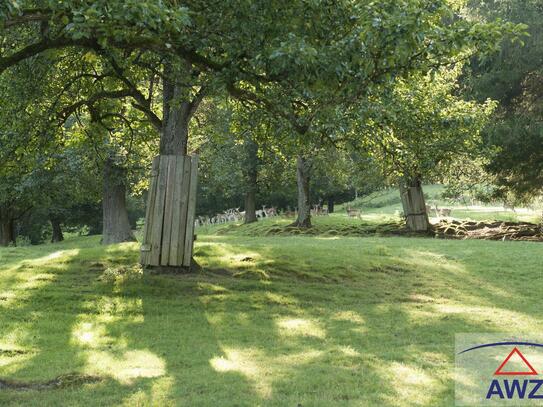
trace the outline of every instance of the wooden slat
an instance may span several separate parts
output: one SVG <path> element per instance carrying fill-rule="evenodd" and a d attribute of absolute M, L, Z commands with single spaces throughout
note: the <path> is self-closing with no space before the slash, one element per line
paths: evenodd
<path fill-rule="evenodd" d="M 149 265 L 157 266 L 160 265 L 160 260 L 162 240 L 162 231 L 164 215 L 164 209 L 167 175 L 167 168 L 168 160 L 163 156 L 160 157 L 159 172 L 157 182 L 157 187 L 155 204 L 153 212 L 153 219 L 150 242 L 151 250 L 149 260 Z"/>
<path fill-rule="evenodd" d="M 190 267 L 192 258 L 194 237 L 194 229 L 195 213 L 197 189 L 198 163 L 198 156 L 194 155 L 191 160 L 190 181 L 188 209 L 186 225 L 185 248 L 183 258 L 183 266 Z"/>
<path fill-rule="evenodd" d="M 181 210 L 182 188 L 183 184 L 185 181 L 183 177 L 185 156 L 176 156 L 175 165 L 175 181 L 173 184 L 173 210 L 171 224 L 172 224 L 170 249 L 169 254 L 169 265 L 174 266 L 182 265 L 177 260 L 178 253 L 180 245 L 183 246 L 185 231 L 180 229 Z"/>
<path fill-rule="evenodd" d="M 160 264 L 166 267 L 169 263 L 169 258 L 171 243 L 172 221 L 174 206 L 173 198 L 174 192 L 174 186 L 176 181 L 175 177 L 176 155 L 168 155 L 163 157 L 167 162 L 167 174 L 165 198 L 164 220 L 163 225 L 161 251 Z"/>
<path fill-rule="evenodd" d="M 150 240 L 152 217 L 151 215 L 153 212 L 155 202 L 157 179 L 160 159 L 159 155 L 153 159 L 150 180 L 150 185 L 148 193 L 147 205 L 146 212 L 142 243 L 141 253 L 140 260 L 141 264 L 145 265 L 149 263 L 148 262 L 150 251 L 150 246 L 149 244 Z"/>
<path fill-rule="evenodd" d="M 187 216 L 189 197 L 190 190 L 191 158 L 190 156 L 185 156 L 183 168 L 183 173 L 182 177 L 183 181 L 182 185 L 180 205 L 180 215 L 178 224 L 178 228 L 180 232 L 179 241 L 179 245 L 177 249 L 176 255 L 175 266 L 183 266 L 183 258 L 185 251 L 185 247 Z"/>

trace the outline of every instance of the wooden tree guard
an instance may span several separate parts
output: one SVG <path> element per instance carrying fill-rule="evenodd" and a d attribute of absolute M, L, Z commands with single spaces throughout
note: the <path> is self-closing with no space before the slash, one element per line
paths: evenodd
<path fill-rule="evenodd" d="M 163 266 L 190 267 L 193 253 L 195 212 L 197 188 L 198 156 L 168 155 L 161 155 L 154 158 L 153 162 L 146 213 L 142 247 L 141 248 L 141 264 L 145 266 Z"/>
<path fill-rule="evenodd" d="M 422 188 L 419 186 L 406 186 L 400 185 L 400 192 L 402 204 L 407 225 L 410 230 L 417 232 L 427 232 L 430 227 L 425 201 Z"/>

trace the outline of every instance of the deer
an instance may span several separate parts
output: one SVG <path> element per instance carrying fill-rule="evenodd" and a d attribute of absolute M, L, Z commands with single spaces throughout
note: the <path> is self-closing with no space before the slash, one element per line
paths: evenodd
<path fill-rule="evenodd" d="M 278 216 L 277 215 L 277 209 L 275 207 L 271 207 L 267 209 L 265 209 L 266 215 L 268 217 Z"/>
<path fill-rule="evenodd" d="M 360 210 L 351 208 L 352 207 L 347 207 L 346 210 L 349 218 L 350 217 L 354 217 L 359 218 L 361 217 L 361 213 Z"/>
<path fill-rule="evenodd" d="M 504 200 L 503 207 L 505 211 L 506 211 L 510 209 L 511 209 L 515 214 L 516 212 L 514 205 L 509 203 L 505 201 Z"/>
<path fill-rule="evenodd" d="M 438 208 L 437 203 L 435 206 L 436 213 L 438 217 L 448 217 L 451 215 L 452 209 L 448 208 Z"/>

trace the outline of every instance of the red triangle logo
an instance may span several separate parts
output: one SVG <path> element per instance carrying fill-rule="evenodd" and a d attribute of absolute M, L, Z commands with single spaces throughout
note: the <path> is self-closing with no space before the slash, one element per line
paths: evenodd
<path fill-rule="evenodd" d="M 536 375 L 538 374 L 533 367 L 519 350 L 516 346 L 509 354 L 497 369 L 493 375 Z M 529 370 L 527 371 L 504 371 L 502 370 L 506 365 L 514 354 L 517 354 L 521 359 Z"/>

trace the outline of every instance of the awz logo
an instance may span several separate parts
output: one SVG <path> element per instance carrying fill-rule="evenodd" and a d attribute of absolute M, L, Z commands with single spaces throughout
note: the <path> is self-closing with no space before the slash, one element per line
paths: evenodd
<path fill-rule="evenodd" d="M 493 378 L 490 382 L 486 396 L 486 400 L 497 400 L 502 399 L 515 400 L 530 399 L 534 400 L 539 399 L 543 400 L 543 379 L 531 378 L 518 378 L 518 376 L 538 376 L 538 372 L 519 349 L 518 346 L 543 347 L 543 344 L 528 342 L 498 342 L 475 346 L 464 350 L 460 354 L 479 349 L 492 347 L 503 346 L 514 346 L 494 372 L 493 376 L 504 376 L 508 378 Z M 514 368 L 509 367 L 514 364 Z M 515 375 L 515 378 L 510 377 Z"/>

